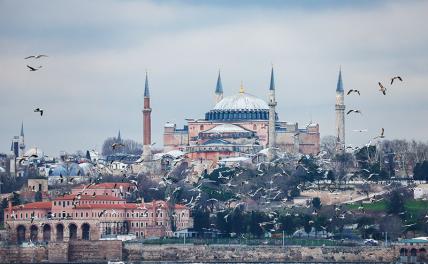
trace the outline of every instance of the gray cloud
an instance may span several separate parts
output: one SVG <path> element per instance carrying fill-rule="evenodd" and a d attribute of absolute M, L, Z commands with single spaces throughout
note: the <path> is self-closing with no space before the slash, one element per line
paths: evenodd
<path fill-rule="evenodd" d="M 172 2 L 108 1 L 86 1 L 69 3 L 64 1 L 26 1 L 24 6 L 18 1 L 5 1 L 0 3 L 0 77 L 1 111 L 0 151 L 7 152 L 13 135 L 18 133 L 21 120 L 25 122 L 27 143 L 36 145 L 54 155 L 60 150 L 72 151 L 100 146 L 104 138 L 115 135 L 120 128 L 125 137 L 140 140 L 142 131 L 141 111 L 145 69 L 149 70 L 153 110 L 152 114 L 154 139 L 161 146 L 163 125 L 167 120 L 183 124 L 185 118 L 201 118 L 212 106 L 217 71 L 221 67 L 223 83 L 226 95 L 237 93 L 241 79 L 249 93 L 265 98 L 269 80 L 270 63 L 274 63 L 277 83 L 278 110 L 281 120 L 297 121 L 302 125 L 312 120 L 320 123 L 322 135 L 334 134 L 334 105 L 338 66 L 342 65 L 345 88 L 361 89 L 362 97 L 346 97 L 347 108 L 361 108 L 364 115 L 347 118 L 348 142 L 358 144 L 366 142 L 368 135 L 354 135 L 351 129 L 366 128 L 375 135 L 381 126 L 386 128 L 388 137 L 426 139 L 427 91 L 428 35 L 424 29 L 428 2 L 377 2 L 373 5 L 330 7 L 326 8 L 275 6 L 233 5 L 206 5 Z M 44 68 L 38 72 L 27 72 L 23 56 L 37 52 L 47 53 L 51 56 L 42 62 Z M 388 82 L 388 77 L 398 73 L 405 77 L 405 82 L 389 89 L 390 96 L 382 97 L 377 90 L 377 81 Z M 46 107 L 46 117 L 41 119 L 32 113 L 33 106 Z"/>

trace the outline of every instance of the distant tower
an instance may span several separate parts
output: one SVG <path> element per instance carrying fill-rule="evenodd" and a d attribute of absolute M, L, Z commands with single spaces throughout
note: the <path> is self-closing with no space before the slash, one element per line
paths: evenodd
<path fill-rule="evenodd" d="M 344 152 L 345 150 L 345 114 L 344 93 L 343 84 L 342 79 L 341 70 L 340 68 L 338 79 L 336 91 L 336 103 L 335 107 L 336 113 L 336 139 L 337 139 L 336 150 L 340 152 Z"/>
<path fill-rule="evenodd" d="M 117 139 L 116 137 L 117 142 L 122 142 L 121 135 L 121 133 L 119 129 L 118 134 Z"/>
<path fill-rule="evenodd" d="M 20 156 L 23 156 L 25 151 L 25 147 L 24 132 L 23 122 L 22 121 L 21 128 L 19 139 L 19 142 Z"/>
<path fill-rule="evenodd" d="M 152 159 L 151 146 L 151 113 L 152 109 L 150 107 L 150 96 L 149 89 L 147 71 L 146 73 L 145 86 L 144 95 L 144 99 L 143 120 L 143 155 L 144 161 L 149 161 Z"/>
<path fill-rule="evenodd" d="M 269 101 L 268 99 L 269 113 L 268 134 L 269 160 L 273 159 L 275 153 L 274 152 L 276 144 L 276 133 L 275 129 L 276 117 L 276 113 L 275 108 L 277 104 L 275 97 L 275 86 L 274 75 L 273 66 L 271 72 L 271 77 L 269 91 Z"/>
<path fill-rule="evenodd" d="M 215 103 L 216 103 L 220 102 L 223 98 L 223 89 L 221 79 L 220 72 L 219 70 L 218 77 L 216 86 L 215 95 Z"/>

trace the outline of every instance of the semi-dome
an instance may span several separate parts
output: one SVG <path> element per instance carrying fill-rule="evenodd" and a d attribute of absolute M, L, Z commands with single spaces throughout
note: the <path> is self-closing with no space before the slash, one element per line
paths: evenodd
<path fill-rule="evenodd" d="M 240 93 L 238 94 L 226 97 L 219 102 L 214 106 L 213 110 L 267 110 L 270 108 L 269 107 L 265 101 L 252 95 L 245 93 Z"/>

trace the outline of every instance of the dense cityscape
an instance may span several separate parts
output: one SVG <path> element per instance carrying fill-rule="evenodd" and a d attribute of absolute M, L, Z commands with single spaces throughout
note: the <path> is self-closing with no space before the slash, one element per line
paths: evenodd
<path fill-rule="evenodd" d="M 41 125 L 59 110 L 39 102 L 24 108 L 32 116 L 13 121 L 17 124 L 15 135 L 9 135 L 10 149 L 0 149 L 0 263 L 159 263 L 166 261 L 189 263 L 282 263 L 289 262 L 428 263 L 428 141 L 405 136 L 392 138 L 390 115 L 386 110 L 369 130 L 358 120 L 371 115 L 370 108 L 361 103 L 370 95 L 377 102 L 397 97 L 396 91 L 406 89 L 411 85 L 410 74 L 396 72 L 372 82 L 371 87 L 357 87 L 354 83 L 347 85 L 347 77 L 355 73 L 339 65 L 329 71 L 335 72 L 333 80 L 322 93 L 331 98 L 328 113 L 329 124 L 317 121 L 317 115 L 302 123 L 286 120 L 293 118 L 294 112 L 281 112 L 289 99 L 279 96 L 285 90 L 299 89 L 280 85 L 287 76 L 277 73 L 277 64 L 266 67 L 259 77 L 266 81 L 258 91 L 261 96 L 253 95 L 243 80 L 237 87 L 225 86 L 222 77 L 233 72 L 213 71 L 210 87 L 203 88 L 210 99 L 201 114 L 196 107 L 191 116 L 169 106 L 169 97 L 152 96 L 158 84 L 150 69 L 135 77 L 139 84 L 131 98 L 137 98 L 141 111 L 132 123 L 140 123 L 139 138 L 127 137 L 127 126 L 111 124 L 118 133 L 105 138 L 98 137 L 102 145 L 82 145 L 79 151 L 65 151 L 55 154 L 43 150 L 43 142 L 28 141 L 35 126 L 28 130 L 24 119 L 38 119 Z M 49 63 L 58 59 L 49 52 L 23 54 L 20 62 L 31 78 L 49 71 Z M 174 117 L 157 127 L 165 119 L 158 114 L 161 109 Z M 125 105 L 119 110 L 124 116 L 135 110 Z M 55 141 L 59 149 L 68 149 L 68 141 Z M 183 92 L 182 97 L 191 97 L 195 102 L 201 100 Z M 1 94 L 8 94 L 8 88 L 2 87 Z M 405 121 L 395 117 L 394 125 Z M 365 143 L 354 144 L 357 137 Z M 93 121 L 97 127 L 97 116 L 93 115 Z"/>

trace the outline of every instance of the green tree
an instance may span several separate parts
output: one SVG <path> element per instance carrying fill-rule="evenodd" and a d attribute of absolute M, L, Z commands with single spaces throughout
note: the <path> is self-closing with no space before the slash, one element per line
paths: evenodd
<path fill-rule="evenodd" d="M 287 215 L 285 216 L 281 216 L 279 219 L 279 221 L 281 225 L 281 230 L 285 232 L 287 235 L 291 236 L 296 230 L 296 225 L 294 220 L 292 216 L 291 215 Z"/>
<path fill-rule="evenodd" d="M 322 206 L 321 201 L 319 197 L 314 197 L 312 200 L 312 205 L 315 209 L 319 210 L 321 207 Z"/>
<path fill-rule="evenodd" d="M 310 216 L 306 215 L 303 218 L 303 224 L 304 230 L 308 235 L 309 238 L 309 233 L 311 232 L 313 224 L 312 222 L 313 222 Z"/>
<path fill-rule="evenodd" d="M 326 231 L 327 229 L 327 218 L 323 216 L 319 216 L 315 218 L 314 222 L 314 226 L 316 234 L 321 231 Z"/>
<path fill-rule="evenodd" d="M 194 229 L 199 232 L 200 232 L 205 228 L 209 228 L 210 226 L 209 212 L 206 211 L 196 210 L 192 212 L 192 214 L 194 221 Z"/>
<path fill-rule="evenodd" d="M 358 218 L 356 222 L 357 222 L 357 229 L 358 229 L 360 233 L 362 238 L 369 238 L 372 233 L 372 230 L 370 229 L 373 225 L 375 221 L 374 220 L 372 217 L 364 216 L 359 218 Z"/>
<path fill-rule="evenodd" d="M 417 163 L 414 167 L 413 172 L 413 176 L 414 180 L 424 181 L 427 182 L 428 180 L 428 160 L 427 162 L 426 160 L 421 163 Z"/>
<path fill-rule="evenodd" d="M 20 205 L 22 203 L 20 197 L 20 195 L 18 193 L 14 192 L 13 191 L 12 204 L 13 206 Z"/>
<path fill-rule="evenodd" d="M 234 209 L 232 213 L 231 214 L 231 220 L 232 232 L 237 233 L 235 234 L 240 234 L 246 232 L 245 227 L 244 222 L 245 224 L 245 218 L 241 210 L 239 209 Z"/>
<path fill-rule="evenodd" d="M 404 199 L 403 195 L 396 190 L 392 192 L 387 206 L 387 212 L 391 214 L 404 216 L 403 214 L 399 214 L 405 211 L 404 204 Z"/>
<path fill-rule="evenodd" d="M 218 212 L 216 216 L 216 227 L 222 232 L 227 233 L 231 233 L 232 231 L 231 227 L 232 227 L 230 215 L 232 213 L 229 211 L 220 211 L 222 212 Z"/>
<path fill-rule="evenodd" d="M 265 233 L 260 225 L 264 220 L 264 214 L 260 212 L 256 212 L 252 211 L 250 215 L 249 224 L 249 231 L 253 236 L 258 237 L 260 237 Z"/>

